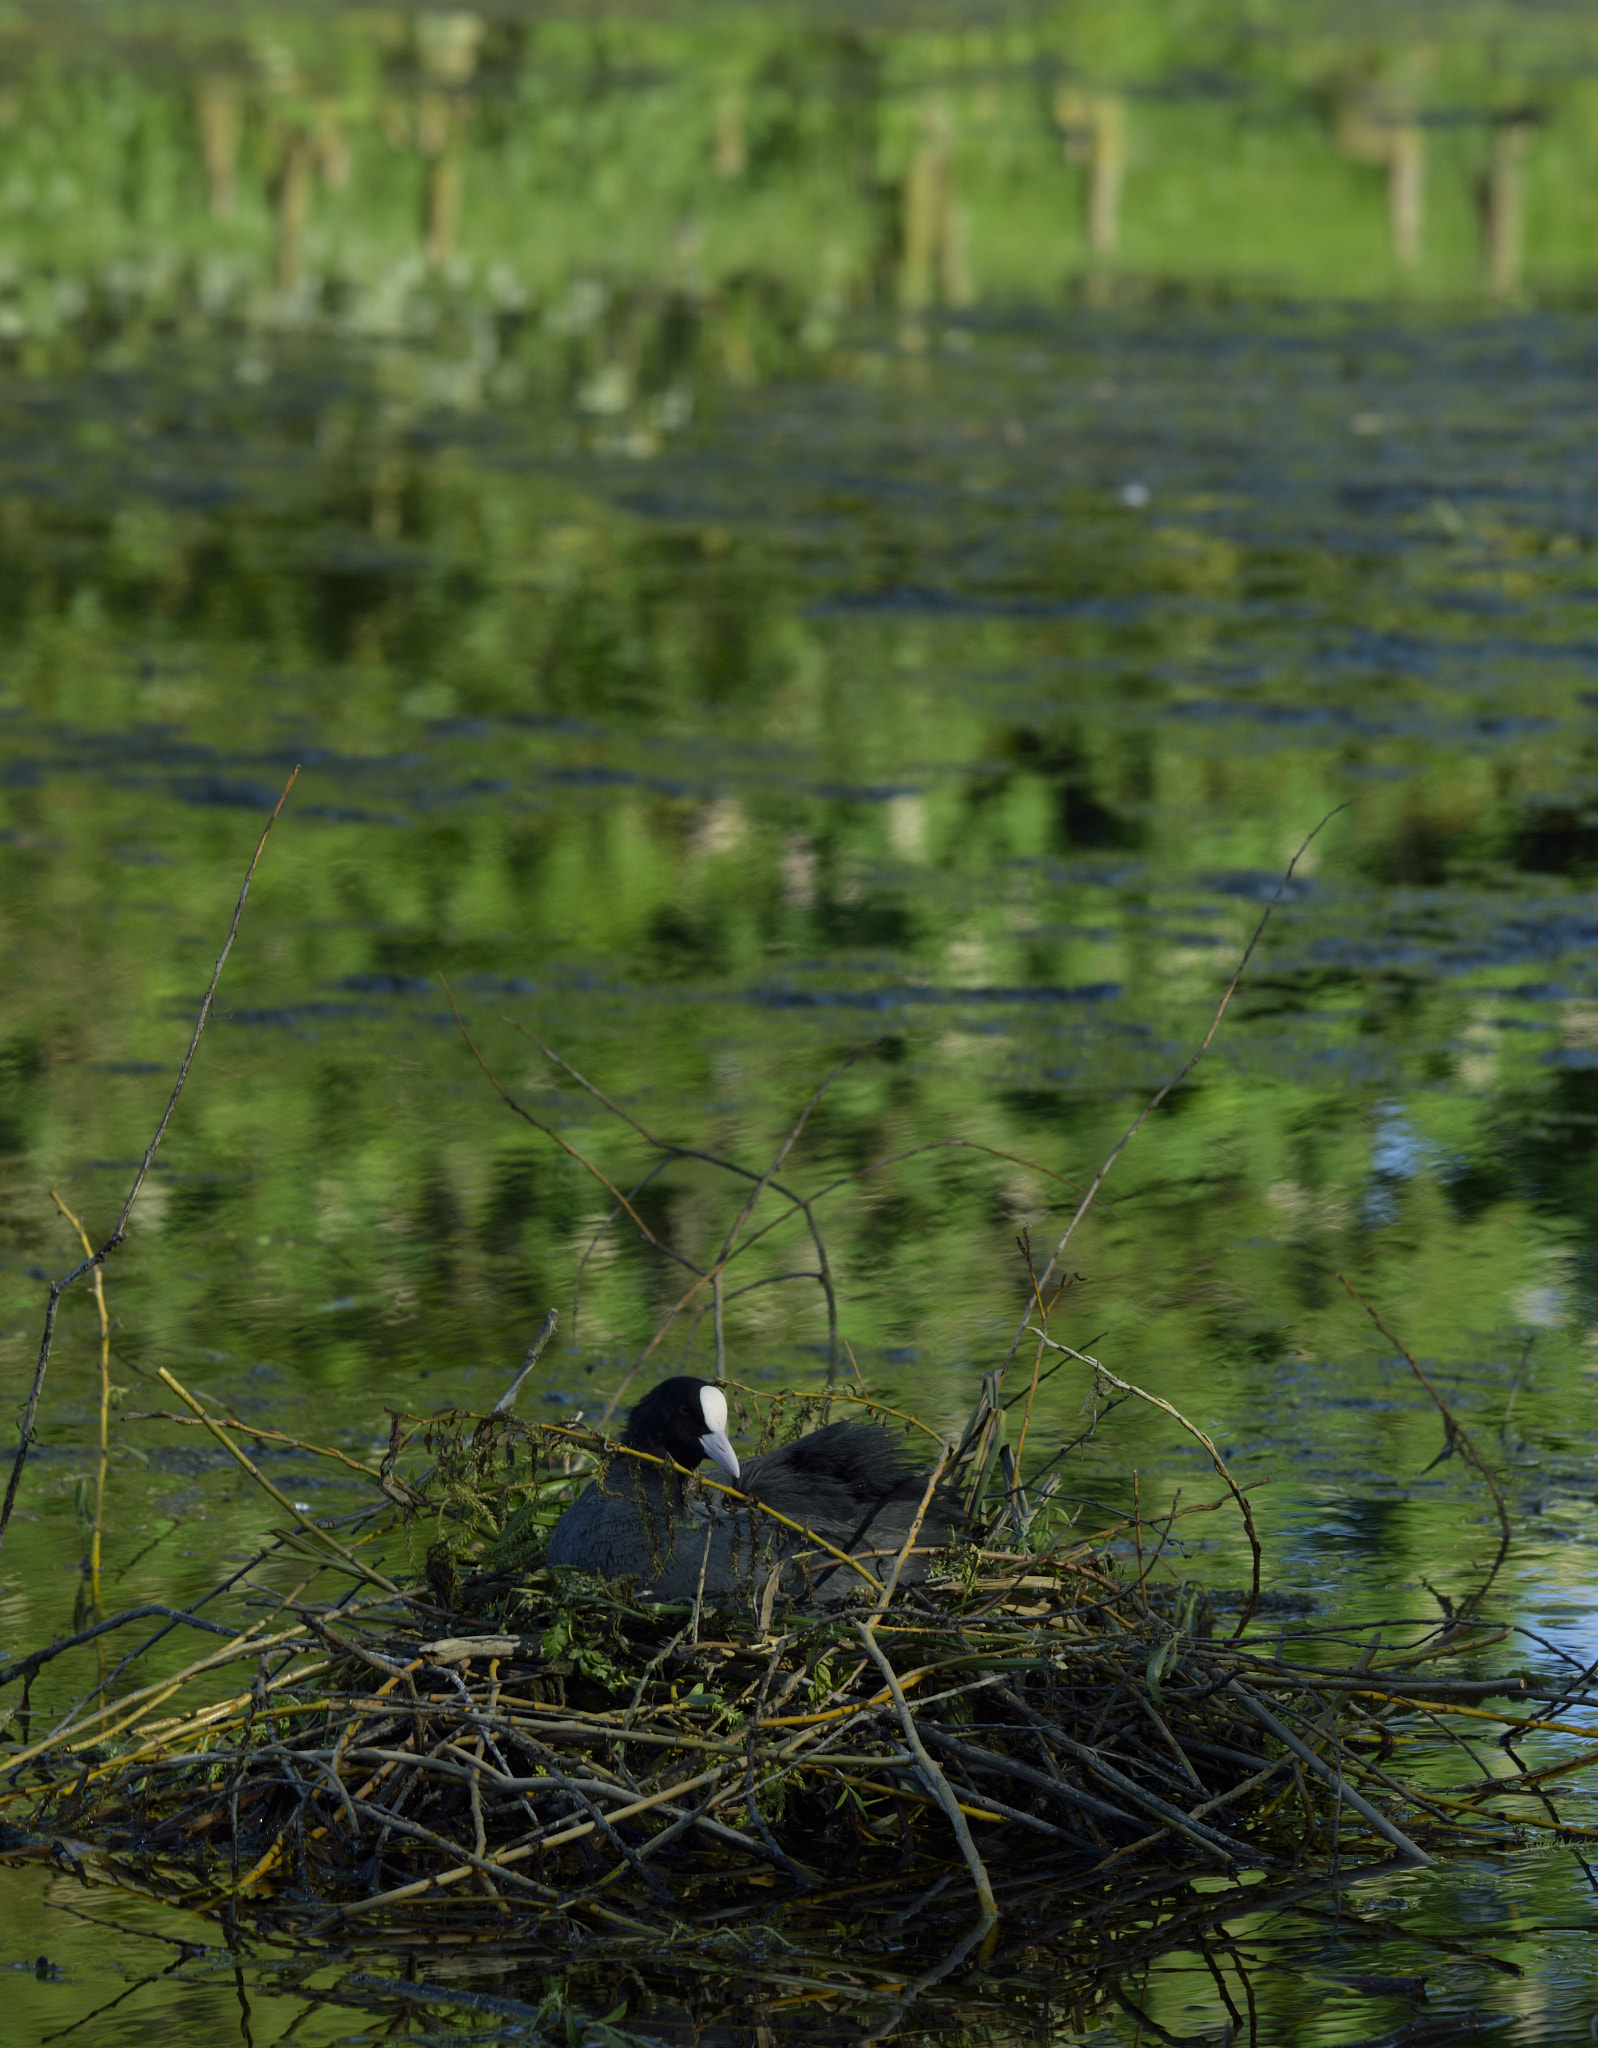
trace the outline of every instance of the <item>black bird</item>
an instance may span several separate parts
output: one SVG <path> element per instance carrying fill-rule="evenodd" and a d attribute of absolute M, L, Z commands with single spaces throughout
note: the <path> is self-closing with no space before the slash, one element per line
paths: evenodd
<path fill-rule="evenodd" d="M 865 1580 L 798 1532 L 758 1512 L 768 1507 L 884 1576 L 904 1544 L 926 1491 L 928 1472 L 918 1470 L 900 1442 L 879 1427 L 836 1422 L 741 1466 L 726 1433 L 728 1406 L 721 1388 L 697 1378 L 681 1375 L 658 1384 L 632 1411 L 621 1444 L 693 1469 L 710 1456 L 747 1498 L 747 1503 L 711 1491 L 692 1497 L 680 1473 L 619 1456 L 556 1523 L 547 1549 L 548 1563 L 613 1577 L 631 1574 L 652 1597 L 663 1600 L 694 1599 L 702 1581 L 707 1598 L 758 1591 L 773 1563 L 784 1569 L 786 1589 L 828 1605 L 866 1588 Z M 957 1498 L 941 1486 L 932 1498 L 899 1583 L 925 1578 L 927 1552 L 947 1545 L 961 1517 Z"/>

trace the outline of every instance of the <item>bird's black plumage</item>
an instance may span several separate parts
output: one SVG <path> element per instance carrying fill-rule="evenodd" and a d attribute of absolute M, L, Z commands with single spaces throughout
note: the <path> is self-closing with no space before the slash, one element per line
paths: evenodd
<path fill-rule="evenodd" d="M 776 1516 L 857 1557 L 878 1576 L 890 1568 L 913 1525 L 928 1482 L 900 1441 L 878 1427 L 838 1421 L 740 1466 L 725 1433 L 726 1398 L 708 1382 L 683 1375 L 661 1383 L 634 1409 L 621 1443 L 693 1469 L 709 1454 L 753 1505 L 707 1490 L 690 1492 L 681 1476 L 657 1465 L 618 1457 L 563 1516 L 550 1537 L 548 1561 L 611 1576 L 630 1575 L 659 1599 L 692 1599 L 702 1583 L 707 1597 L 748 1596 L 778 1565 L 790 1590 L 829 1605 L 866 1586 L 864 1579 Z M 956 1498 L 940 1487 L 929 1506 L 899 1582 L 925 1577 L 925 1553 L 947 1545 L 960 1519 Z"/>

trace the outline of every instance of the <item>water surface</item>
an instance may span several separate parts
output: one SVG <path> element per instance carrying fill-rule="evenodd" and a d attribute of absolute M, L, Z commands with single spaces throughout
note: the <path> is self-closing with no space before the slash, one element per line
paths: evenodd
<path fill-rule="evenodd" d="M 1598 373 L 1578 244 L 1583 85 L 1529 33 L 1503 76 L 1463 37 L 1416 71 L 1412 44 L 1249 42 L 1223 9 L 1203 29 L 1231 98 L 1203 86 L 1184 44 L 1075 45 L 1076 17 L 1035 32 L 751 28 L 718 72 L 698 31 L 495 20 L 410 33 L 389 23 L 202 48 L 179 16 L 114 78 L 111 43 L 22 45 L 0 172 L 13 219 L 0 414 L 0 1375 L 20 1403 L 51 1276 L 76 1257 L 51 1189 L 103 1235 L 160 1111 L 264 814 L 300 763 L 181 1109 L 108 1280 L 119 1400 L 105 1542 L 108 1597 L 189 1601 L 273 1519 L 186 1433 L 145 1421 L 157 1365 L 241 1414 L 358 1448 L 385 1436 L 384 1408 L 489 1402 L 551 1304 L 563 1331 L 526 1400 L 538 1415 L 598 1414 L 675 1297 L 673 1268 L 614 1228 L 575 1276 L 611 1200 L 551 1139 L 506 1115 L 456 1028 L 440 975 L 505 1086 L 623 1187 L 652 1155 L 536 1049 L 548 1043 L 656 1133 L 764 1168 L 821 1076 L 866 1048 L 810 1119 L 787 1170 L 807 1190 L 869 1167 L 822 1208 L 853 1372 L 952 1428 L 1008 1345 L 1027 1296 L 1017 1236 L 1047 1248 L 1138 1107 L 1193 1049 L 1289 857 L 1322 818 L 1206 1064 L 1137 1139 L 1071 1246 L 1057 1331 L 1178 1404 L 1253 1483 L 1274 1586 L 1331 1615 L 1428 1622 L 1480 1581 L 1496 1525 L 1409 1370 L 1336 1284 L 1346 1272 L 1422 1359 L 1503 1473 L 1518 1533 L 1494 1606 L 1544 1638 L 1543 1664 L 1598 1656 L 1592 1565 L 1598 1106 L 1598 480 L 1590 443 Z M 1430 2004 L 1364 1987 L 1345 1924 L 1261 1929 L 1266 2040 L 1582 2038 L 1594 2007 L 1588 1883 L 1567 1848 L 1530 1846 L 1518 1862 L 1389 1880 L 1358 1911 L 1462 1945 Z M 208 1935 L 11 1871 L 9 1913 L 23 1998 L 41 2036 L 149 1977 L 91 2037 L 218 2039 L 242 2008 L 232 1962 Z M 75 1611 L 96 1389 L 93 1303 L 70 1295 L 0 1591 L 7 1648 L 57 1633 Z M 825 1303 L 802 1278 L 728 1302 L 728 1369 L 756 1384 L 815 1384 L 828 1368 Z M 1124 1408 L 1067 1465 L 1069 1489 L 1098 1505 L 1214 1487 L 1198 1448 Z M 699 1257 L 733 1213 L 708 1175 L 677 1168 L 639 1196 L 652 1229 Z M 1360 157 L 1346 109 L 1378 103 L 1378 131 L 1422 136 L 1431 194 L 1418 248 L 1401 240 L 1402 153 Z M 1084 1374 L 1068 1369 L 1040 1391 L 1028 1465 L 1083 1431 Z M 1173 2032 L 1220 2024 L 1211 1981 L 1174 1967 L 1152 2006 Z M 1225 1593 L 1242 1583 L 1244 1551 L 1215 1516 L 1179 1568 Z M 1130 137 L 1114 238 L 1091 208 L 1115 119 Z M 1524 210 L 1518 259 L 1477 229 L 1476 182 Z M 749 1255 L 744 1283 L 809 1266 L 794 1230 Z M 283 1455 L 278 1481 L 321 1509 L 343 1501 L 320 1468 Z M 712 1325 L 685 1318 L 665 1358 L 711 1368 Z M 1424 1941 L 1367 1967 L 1396 1981 L 1437 1970 Z M 278 1982 L 254 1975 L 254 2040 L 275 2038 Z M 344 2039 L 355 2021 L 332 2010 L 293 2038 Z M 125 1929 L 86 1935 L 68 1904 Z"/>

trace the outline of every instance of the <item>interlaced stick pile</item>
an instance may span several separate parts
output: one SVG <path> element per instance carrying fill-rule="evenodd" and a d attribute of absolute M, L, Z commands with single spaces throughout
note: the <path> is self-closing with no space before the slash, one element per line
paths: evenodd
<path fill-rule="evenodd" d="M 1397 1655 L 1344 1636 L 1222 1638 L 1194 1588 L 1156 1589 L 1151 1575 L 1174 1518 L 1064 1532 L 1033 1508 L 1017 1541 L 1012 1497 L 991 1487 L 972 1503 L 974 1540 L 932 1581 L 814 1615 L 773 1600 L 652 1606 L 630 1585 L 549 1572 L 540 1555 L 560 1505 L 616 1448 L 593 1434 L 495 1415 L 411 1423 L 397 1418 L 389 1457 L 368 1475 L 374 1502 L 334 1528 L 286 1526 L 250 1578 L 295 1566 L 284 1592 L 254 1615 L 162 1617 L 219 1631 L 184 1671 L 91 1696 L 54 1729 L 15 1729 L 3 1803 L 9 1853 L 67 1859 L 82 1875 L 293 1936 L 346 1943 L 617 1941 L 659 1956 L 751 1920 L 782 1928 L 784 1997 L 834 1982 L 840 1923 L 871 1945 L 914 1895 L 942 1902 L 887 1947 L 977 1966 L 987 1941 L 1035 1950 L 1041 1904 L 1073 1956 L 1066 1983 L 1079 2003 L 1111 1995 L 1154 1940 L 1149 1900 L 1162 1899 L 1167 1933 L 1188 1942 L 1205 1913 L 1183 1881 L 1261 1879 L 1260 1898 L 1297 1898 L 1329 1870 L 1423 1860 L 1448 1844 L 1506 1848 L 1552 1815 L 1545 1767 L 1458 1777 L 1453 1789 L 1405 1769 L 1405 1731 L 1418 1716 L 1483 1718 L 1489 1697 L 1519 1695 L 1499 1726 L 1540 1725 L 1524 1680 L 1427 1677 L 1431 1663 L 1495 1637 L 1457 1622 Z M 846 1992 L 865 2017 L 919 1992 L 901 1964 L 876 1964 Z M 810 1420 L 804 1402 L 769 1404 L 763 1435 Z M 979 1409 L 951 1476 L 966 1485 L 987 1419 Z M 0 1683 L 45 1668 L 48 1650 L 0 1670 Z M 242 1456 L 243 1425 L 208 1418 Z M 400 1584 L 407 1546 L 424 1570 Z"/>

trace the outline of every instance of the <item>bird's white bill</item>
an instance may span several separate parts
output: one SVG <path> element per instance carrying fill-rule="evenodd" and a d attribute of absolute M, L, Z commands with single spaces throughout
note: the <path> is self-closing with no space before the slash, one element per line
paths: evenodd
<path fill-rule="evenodd" d="M 739 1459 L 723 1429 L 703 1434 L 699 1440 L 704 1453 L 724 1469 L 735 1482 L 741 1477 Z"/>
<path fill-rule="evenodd" d="M 728 1410 L 725 1394 L 716 1386 L 706 1385 L 701 1389 L 700 1404 L 707 1431 L 699 1439 L 702 1451 L 724 1469 L 735 1482 L 741 1477 L 739 1461 L 727 1435 Z"/>

